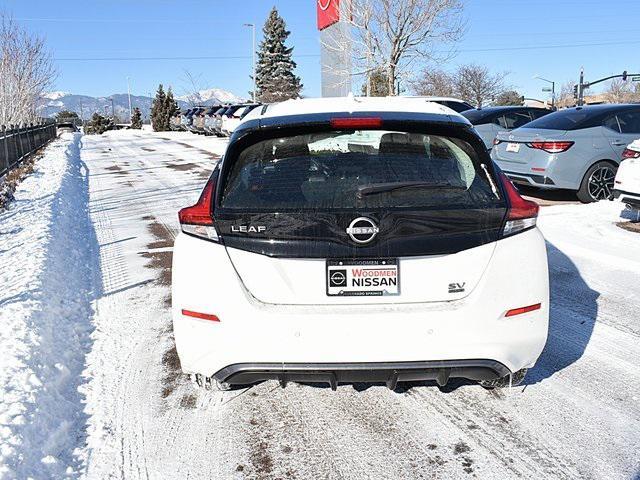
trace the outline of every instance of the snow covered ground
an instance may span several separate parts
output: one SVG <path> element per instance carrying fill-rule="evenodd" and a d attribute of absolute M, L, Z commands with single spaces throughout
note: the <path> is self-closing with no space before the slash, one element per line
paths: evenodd
<path fill-rule="evenodd" d="M 21 185 L 9 210 L 0 214 L 0 397 L 0 468 L 6 478 L 238 478 L 408 479 L 413 478 L 576 478 L 637 479 L 640 475 L 640 235 L 613 225 L 622 219 L 620 203 L 543 207 L 539 223 L 548 241 L 552 294 L 550 338 L 537 367 L 531 371 L 524 385 L 509 392 L 490 392 L 462 380 L 439 389 L 435 384 L 404 385 L 394 392 L 380 386 L 340 386 L 337 390 L 292 384 L 285 389 L 270 381 L 246 390 L 219 393 L 198 391 L 180 376 L 171 334 L 169 286 L 172 241 L 178 230 L 176 210 L 195 201 L 226 141 L 184 133 L 118 131 L 99 136 L 65 137 L 49 147 L 35 174 Z"/>
<path fill-rule="evenodd" d="M 74 454 L 75 449 L 84 447 L 86 418 L 82 397 L 77 388 L 85 382 L 82 374 L 91 344 L 93 299 L 101 295 L 99 284 L 98 246 L 88 214 L 88 170 L 80 159 L 81 136 L 66 134 L 48 147 L 45 156 L 36 163 L 36 171 L 21 184 L 9 209 L 0 214 L 0 478 L 61 478 L 79 471 L 80 462 Z"/>

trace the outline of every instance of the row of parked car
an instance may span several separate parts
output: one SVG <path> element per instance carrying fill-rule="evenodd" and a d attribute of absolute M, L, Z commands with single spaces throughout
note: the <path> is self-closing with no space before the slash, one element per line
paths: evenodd
<path fill-rule="evenodd" d="M 462 113 L 473 125 L 491 152 L 492 159 L 514 183 L 547 190 L 574 190 L 579 200 L 586 203 L 613 198 L 616 194 L 616 174 L 620 164 L 628 153 L 626 148 L 640 136 L 640 104 L 604 104 L 571 108 L 553 112 L 548 110 L 520 107 L 500 107 L 466 111 Z"/>
<path fill-rule="evenodd" d="M 495 162 L 514 183 L 547 190 L 562 189 L 575 191 L 579 200 L 586 203 L 606 199 L 619 198 L 632 207 L 640 208 L 640 139 L 640 104 L 607 104 L 572 108 L 556 111 L 548 109 L 522 106 L 504 106 L 476 109 L 461 100 L 438 97 L 423 97 L 427 100 L 447 106 L 468 119 L 485 144 Z"/>
<path fill-rule="evenodd" d="M 189 131 L 197 134 L 223 136 L 228 136 L 232 133 L 243 118 L 250 112 L 261 105 L 257 103 L 242 103 L 244 104 L 201 106 L 181 111 L 170 120 L 170 126 L 173 131 Z"/>
<path fill-rule="evenodd" d="M 497 164 L 514 183 L 547 190 L 562 189 L 575 191 L 579 200 L 583 202 L 591 202 L 619 196 L 616 174 L 620 163 L 629 153 L 627 146 L 640 137 L 640 104 L 617 104 L 577 107 L 557 111 L 541 108 L 521 106 L 505 106 L 476 109 L 462 100 L 444 97 L 419 97 L 425 100 L 443 105 L 461 114 L 472 124 Z M 197 107 L 181 112 L 171 120 L 172 129 L 207 135 L 229 136 L 249 113 L 261 105 L 257 103 Z"/>

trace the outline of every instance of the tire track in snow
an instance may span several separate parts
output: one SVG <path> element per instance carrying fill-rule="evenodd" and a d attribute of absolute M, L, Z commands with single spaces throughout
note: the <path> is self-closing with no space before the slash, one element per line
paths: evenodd
<path fill-rule="evenodd" d="M 376 387 L 358 393 L 343 385 L 336 391 L 292 384 L 282 391 L 271 381 L 244 392 L 204 392 L 181 380 L 165 401 L 160 394 L 164 370 L 160 363 L 163 352 L 171 344 L 165 331 L 171 315 L 160 304 L 167 288 L 147 286 L 116 295 L 102 312 L 101 337 L 112 335 L 116 349 L 104 352 L 104 392 L 117 385 L 115 398 L 103 400 L 105 404 L 122 404 L 122 409 L 106 409 L 102 419 L 118 418 L 116 430 L 92 441 L 97 453 L 90 478 L 105 478 L 115 454 L 127 451 L 122 478 L 250 478 L 332 478 L 477 478 L 542 477 L 567 478 L 624 478 L 633 466 L 630 454 L 639 443 L 637 403 L 619 400 L 622 395 L 616 385 L 639 349 L 625 333 L 597 329 L 581 360 L 558 372 L 553 354 L 544 365 L 548 370 L 522 393 L 519 389 L 510 396 L 490 394 L 475 386 L 464 385 L 446 394 L 433 386 L 415 386 L 402 395 Z M 125 132 L 114 134 L 110 144 L 117 158 L 128 158 L 129 178 L 135 186 L 117 186 L 115 180 L 127 180 L 127 174 L 110 173 L 101 177 L 113 191 L 103 193 L 101 206 L 111 223 L 103 228 L 112 229 L 113 241 L 118 241 L 131 282 L 139 281 L 139 270 L 153 276 L 136 255 L 145 248 L 143 240 L 121 241 L 131 236 L 146 237 L 141 216 L 152 213 L 166 228 L 178 230 L 176 211 L 196 198 L 205 180 L 191 173 L 168 168 L 162 157 L 171 154 L 180 161 L 200 165 L 200 154 L 150 136 L 131 141 Z M 558 324 L 556 347 L 574 349 L 579 326 Z M 577 294 L 562 313 L 582 312 Z M 114 435 L 113 450 L 97 444 Z M 136 155 L 142 145 L 158 154 Z M 614 368 L 616 383 L 607 378 L 606 368 Z M 110 139 L 109 135 L 94 140 L 97 146 Z M 125 321 L 112 318 L 124 311 L 128 316 Z M 602 384 L 595 388 L 588 383 L 595 377 Z M 603 440 L 601 448 L 592 440 L 600 435 Z M 627 420 L 627 430 L 619 426 L 619 420 Z M 607 414 L 598 416 L 598 408 Z"/>
<path fill-rule="evenodd" d="M 507 398 L 502 400 L 483 391 L 470 391 L 462 386 L 460 393 L 456 391 L 444 398 L 436 390 L 422 389 L 413 389 L 408 392 L 408 397 L 413 399 L 420 405 L 428 402 L 432 409 L 451 423 L 451 428 L 457 428 L 466 441 L 485 451 L 484 457 L 499 461 L 515 476 L 529 478 L 576 478 L 580 476 L 573 464 L 560 457 L 547 447 L 545 440 L 532 435 L 524 426 L 519 424 L 511 412 L 506 412 L 497 407 L 508 404 L 508 391 L 499 395 Z M 464 430 L 459 425 L 475 426 Z"/>
<path fill-rule="evenodd" d="M 149 302 L 154 306 L 153 295 L 142 298 L 136 290 L 103 299 L 102 313 L 116 344 L 123 343 L 117 349 L 127 353 L 124 357 L 112 359 L 118 374 L 108 380 L 117 386 L 114 398 L 110 399 L 111 406 L 118 408 L 113 416 L 117 423 L 111 436 L 117 437 L 122 458 L 121 476 L 125 478 L 162 478 L 174 471 L 179 479 L 186 477 L 195 470 L 210 478 L 220 478 L 220 468 L 215 459 L 225 457 L 215 453 L 221 443 L 220 433 L 208 442 L 212 423 L 201 423 L 203 414 L 220 423 L 218 403 L 201 402 L 197 393 L 198 408 L 208 408 L 207 412 L 181 409 L 175 402 L 167 412 L 160 397 L 163 370 L 160 360 L 169 343 L 164 336 L 170 321 L 169 312 L 163 307 L 154 315 L 143 307 Z M 136 231 L 130 232 L 136 237 L 146 237 L 140 230 L 147 224 L 139 220 L 144 216 L 152 214 L 172 238 L 177 231 L 176 210 L 190 201 L 184 196 L 197 196 L 197 188 L 185 188 L 184 183 L 196 183 L 183 173 L 154 168 L 145 170 L 143 189 L 135 184 L 140 180 L 132 179 L 131 185 L 127 185 L 96 203 L 98 211 L 108 218 L 99 220 L 103 229 L 122 239 L 125 224 L 135 221 Z M 110 186 L 126 177 L 127 168 L 139 169 L 159 158 L 151 156 L 136 162 L 135 151 L 127 143 L 105 137 L 95 139 L 96 143 L 108 142 L 111 155 L 96 162 L 104 167 L 124 157 L 129 156 L 129 166 L 122 165 L 121 173 L 97 174 L 96 190 L 108 193 Z M 144 251 L 144 242 L 141 246 L 139 239 L 125 253 L 130 273 L 144 266 L 146 260 L 137 258 L 139 251 Z M 101 479 L 108 470 L 108 449 L 103 449 L 104 454 L 93 458 L 89 477 Z M 194 442 L 200 441 L 208 451 L 207 455 L 190 455 Z M 126 322 L 113 321 L 123 303 L 128 306 Z M 185 390 L 191 393 L 190 386 L 179 385 L 171 401 L 178 401 Z M 184 462 L 175 463 L 175 452 L 183 452 L 187 455 Z M 143 287 L 163 296 L 167 288 Z M 165 449 L 168 438 L 175 442 L 170 450 Z M 154 272 L 144 269 L 144 275 L 154 277 Z M 145 459 L 154 459 L 153 465 L 145 464 Z M 223 425 L 214 431 L 225 433 Z M 168 437 L 167 432 L 181 432 Z M 162 417 L 162 424 L 154 421 Z M 165 460 L 159 465 L 158 458 Z"/>

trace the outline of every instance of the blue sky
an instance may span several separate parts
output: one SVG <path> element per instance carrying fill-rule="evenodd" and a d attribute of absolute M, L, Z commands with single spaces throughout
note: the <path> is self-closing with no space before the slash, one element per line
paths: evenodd
<path fill-rule="evenodd" d="M 250 32 L 242 23 L 252 22 L 261 27 L 271 7 L 276 5 L 291 31 L 289 44 L 295 47 L 298 74 L 302 77 L 305 95 L 316 96 L 320 94 L 319 39 L 315 24 L 315 0 L 211 0 L 207 1 L 131 0 L 0 0 L 0 10 L 8 12 L 29 29 L 44 35 L 55 57 L 59 72 L 56 89 L 95 96 L 126 92 L 126 76 L 130 77 L 132 93 L 144 95 L 154 92 L 159 82 L 172 85 L 178 94 L 185 93 L 190 87 L 186 72 L 190 72 L 201 88 L 219 87 L 244 96 L 250 90 L 251 48 Z M 584 65 L 587 80 L 618 73 L 625 69 L 640 73 L 640 60 L 637 54 L 640 45 L 636 24 L 640 14 L 640 0 L 467 0 L 464 7 L 469 29 L 457 46 L 458 54 L 441 67 L 452 70 L 460 63 L 474 62 L 486 65 L 494 71 L 510 71 L 507 81 L 528 97 L 543 98 L 543 83 L 531 77 L 537 74 L 560 83 L 577 78 L 580 67 Z M 159 57 L 235 57 L 197 60 L 94 60 L 98 58 Z"/>

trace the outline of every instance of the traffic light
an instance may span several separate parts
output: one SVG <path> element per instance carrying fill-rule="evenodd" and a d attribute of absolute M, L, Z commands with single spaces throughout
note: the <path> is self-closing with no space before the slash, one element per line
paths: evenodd
<path fill-rule="evenodd" d="M 576 83 L 573 88 L 573 93 L 574 99 L 578 99 L 578 86 Z"/>
<path fill-rule="evenodd" d="M 622 75 L 622 79 L 623 81 L 627 81 L 627 71 L 625 71 L 627 70 L 623 71 Z"/>

